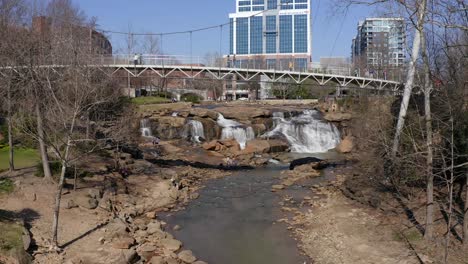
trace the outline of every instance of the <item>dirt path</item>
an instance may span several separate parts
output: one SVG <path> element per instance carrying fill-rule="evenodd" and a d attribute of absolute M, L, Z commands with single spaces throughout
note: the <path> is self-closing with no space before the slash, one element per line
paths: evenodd
<path fill-rule="evenodd" d="M 391 226 L 385 225 L 379 212 L 363 206 L 345 197 L 337 190 L 323 189 L 322 192 L 326 197 L 316 202 L 311 211 L 304 216 L 303 222 L 303 227 L 296 230 L 305 253 L 313 258 L 315 263 L 327 263 L 334 264 L 341 263 L 346 264 L 373 263 L 388 264 L 392 263 L 405 264 L 420 263 L 416 256 L 412 253 L 404 242 L 398 240 L 395 231 L 392 230 Z"/>

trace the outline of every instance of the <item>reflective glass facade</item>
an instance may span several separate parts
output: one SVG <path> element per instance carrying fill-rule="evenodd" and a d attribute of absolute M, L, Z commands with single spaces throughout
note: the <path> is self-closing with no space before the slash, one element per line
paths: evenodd
<path fill-rule="evenodd" d="M 289 68 L 294 64 L 294 68 L 301 68 L 309 62 L 311 55 L 311 19 L 310 0 L 236 0 L 236 5 L 237 9 L 235 13 L 230 14 L 231 23 L 230 34 L 230 48 L 229 50 L 231 55 L 259 55 L 264 56 L 262 65 L 272 64 L 274 60 L 278 64 L 284 64 L 284 67 Z M 237 56 L 237 60 L 245 59 Z"/>
<path fill-rule="evenodd" d="M 250 54 L 259 54 L 263 53 L 263 17 L 259 16 L 255 17 L 251 17 L 250 20 Z"/>
<path fill-rule="evenodd" d="M 278 5 L 278 1 L 276 0 L 267 0 L 267 8 L 268 10 L 277 9 Z"/>
<path fill-rule="evenodd" d="M 294 18 L 294 52 L 297 53 L 306 53 L 308 48 L 308 35 L 307 28 L 308 30 L 307 23 L 307 15 L 295 15 Z"/>
<path fill-rule="evenodd" d="M 249 33 L 248 35 L 249 30 L 248 25 L 249 27 L 249 19 L 247 18 L 237 18 L 236 21 L 236 53 L 239 54 L 248 54 L 249 50 Z"/>
<path fill-rule="evenodd" d="M 293 41 L 292 20 L 292 15 L 283 15 L 279 16 L 279 34 L 280 38 L 279 39 L 279 45 L 280 53 L 292 53 L 293 51 Z"/>
<path fill-rule="evenodd" d="M 266 53 L 276 53 L 277 51 L 277 37 L 278 35 L 277 30 L 277 26 L 276 21 L 277 17 L 275 16 L 266 16 L 266 30 L 265 34 L 266 42 Z"/>

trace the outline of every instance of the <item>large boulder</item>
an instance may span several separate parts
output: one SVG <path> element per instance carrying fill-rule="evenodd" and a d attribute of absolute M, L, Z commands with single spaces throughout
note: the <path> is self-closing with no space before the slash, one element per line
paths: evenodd
<path fill-rule="evenodd" d="M 261 135 L 267 131 L 267 126 L 266 128 L 265 124 L 252 124 L 251 126 L 254 131 L 255 135 L 259 136 L 260 135 Z"/>
<path fill-rule="evenodd" d="M 188 250 L 183 250 L 178 254 L 178 258 L 182 260 L 185 263 L 192 263 L 196 261 L 196 257 L 193 255 L 192 251 Z"/>
<path fill-rule="evenodd" d="M 329 112 L 324 115 L 324 119 L 331 122 L 337 122 L 348 121 L 352 119 L 352 114 L 348 113 L 334 112 Z"/>
<path fill-rule="evenodd" d="M 90 209 L 94 209 L 98 207 L 99 203 L 99 201 L 95 198 L 91 197 L 87 194 L 81 194 L 74 198 L 74 200 L 75 204 L 83 208 Z"/>
<path fill-rule="evenodd" d="M 318 158 L 312 157 L 305 157 L 307 158 L 302 158 L 294 160 L 290 163 L 290 167 L 289 168 L 290 170 L 294 170 L 296 167 L 307 164 L 313 164 L 314 167 L 312 168 L 316 169 L 320 169 L 325 167 L 329 164 L 327 162 Z"/>
<path fill-rule="evenodd" d="M 346 136 L 337 147 L 336 150 L 341 153 L 349 153 L 353 150 L 354 144 L 354 142 L 353 137 L 349 136 Z"/>
<path fill-rule="evenodd" d="M 273 140 L 257 139 L 253 139 L 255 140 L 248 141 L 246 145 L 246 148 L 242 150 L 237 153 L 239 155 L 243 155 L 257 153 L 257 154 L 264 153 L 283 152 L 289 149 L 289 144 L 281 140 Z"/>
<path fill-rule="evenodd" d="M 206 118 L 194 117 L 193 119 L 198 121 L 202 123 L 203 124 L 204 134 L 206 140 L 210 140 L 219 138 L 221 134 L 221 129 L 217 124 L 217 122 L 210 118 Z"/>
<path fill-rule="evenodd" d="M 162 116 L 162 117 L 151 119 L 155 124 L 155 126 L 152 126 L 154 133 L 160 138 L 166 140 L 174 139 L 179 138 L 182 134 L 186 120 L 185 118 L 176 116 L 177 117 L 171 116 Z"/>
<path fill-rule="evenodd" d="M 286 151 L 290 148 L 288 143 L 287 142 L 287 141 L 279 139 L 275 139 L 271 140 L 271 138 L 268 142 L 270 146 L 269 153 L 285 152 Z"/>
<path fill-rule="evenodd" d="M 271 117 L 271 112 L 269 110 L 257 108 L 242 106 L 236 106 L 234 107 L 221 107 L 216 109 L 218 112 L 222 114 L 225 118 L 239 120 L 251 120 L 255 118 L 267 117 Z"/>
<path fill-rule="evenodd" d="M 181 242 L 175 239 L 171 238 L 165 238 L 160 241 L 161 245 L 163 248 L 168 250 L 172 252 L 179 250 L 181 248 L 182 244 Z"/>
<path fill-rule="evenodd" d="M 218 117 L 218 113 L 212 110 L 201 108 L 194 108 L 190 110 L 190 116 L 194 116 L 202 118 L 210 118 L 214 120 L 216 120 Z"/>
<path fill-rule="evenodd" d="M 267 140 L 257 139 L 253 139 L 255 140 L 248 141 L 246 145 L 245 149 L 242 150 L 240 154 L 262 153 L 268 153 L 270 149 L 270 145 Z"/>

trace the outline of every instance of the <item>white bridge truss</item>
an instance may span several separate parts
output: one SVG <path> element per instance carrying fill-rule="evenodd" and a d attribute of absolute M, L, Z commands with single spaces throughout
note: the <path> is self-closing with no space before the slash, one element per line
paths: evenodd
<path fill-rule="evenodd" d="M 402 84 L 395 81 L 349 76 L 322 73 L 287 71 L 280 71 L 264 69 L 256 69 L 234 68 L 217 67 L 170 65 L 143 65 L 119 64 L 115 65 L 102 65 L 98 67 L 111 68 L 113 69 L 112 75 L 123 71 L 127 72 L 130 77 L 140 77 L 149 72 L 154 74 L 162 78 L 184 78 L 188 79 L 207 78 L 219 80 L 231 80 L 235 75 L 237 81 L 258 81 L 259 77 L 263 76 L 267 78 L 269 82 L 292 83 L 301 84 L 308 80 L 312 80 L 322 86 L 329 85 L 345 88 L 356 88 L 382 90 L 397 92 L 401 88 Z"/>

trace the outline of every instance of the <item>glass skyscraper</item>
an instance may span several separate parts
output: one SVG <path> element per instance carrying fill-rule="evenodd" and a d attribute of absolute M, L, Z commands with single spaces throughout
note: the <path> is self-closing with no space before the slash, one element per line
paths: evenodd
<path fill-rule="evenodd" d="M 238 66 L 244 66 L 248 63 L 256 65 L 248 65 L 252 67 L 275 68 L 279 70 L 293 69 L 302 71 L 307 70 L 311 57 L 311 38 L 312 34 L 311 29 L 311 9 L 310 0 L 236 0 L 236 12 L 229 15 L 230 19 L 230 51 L 229 58 Z"/>

